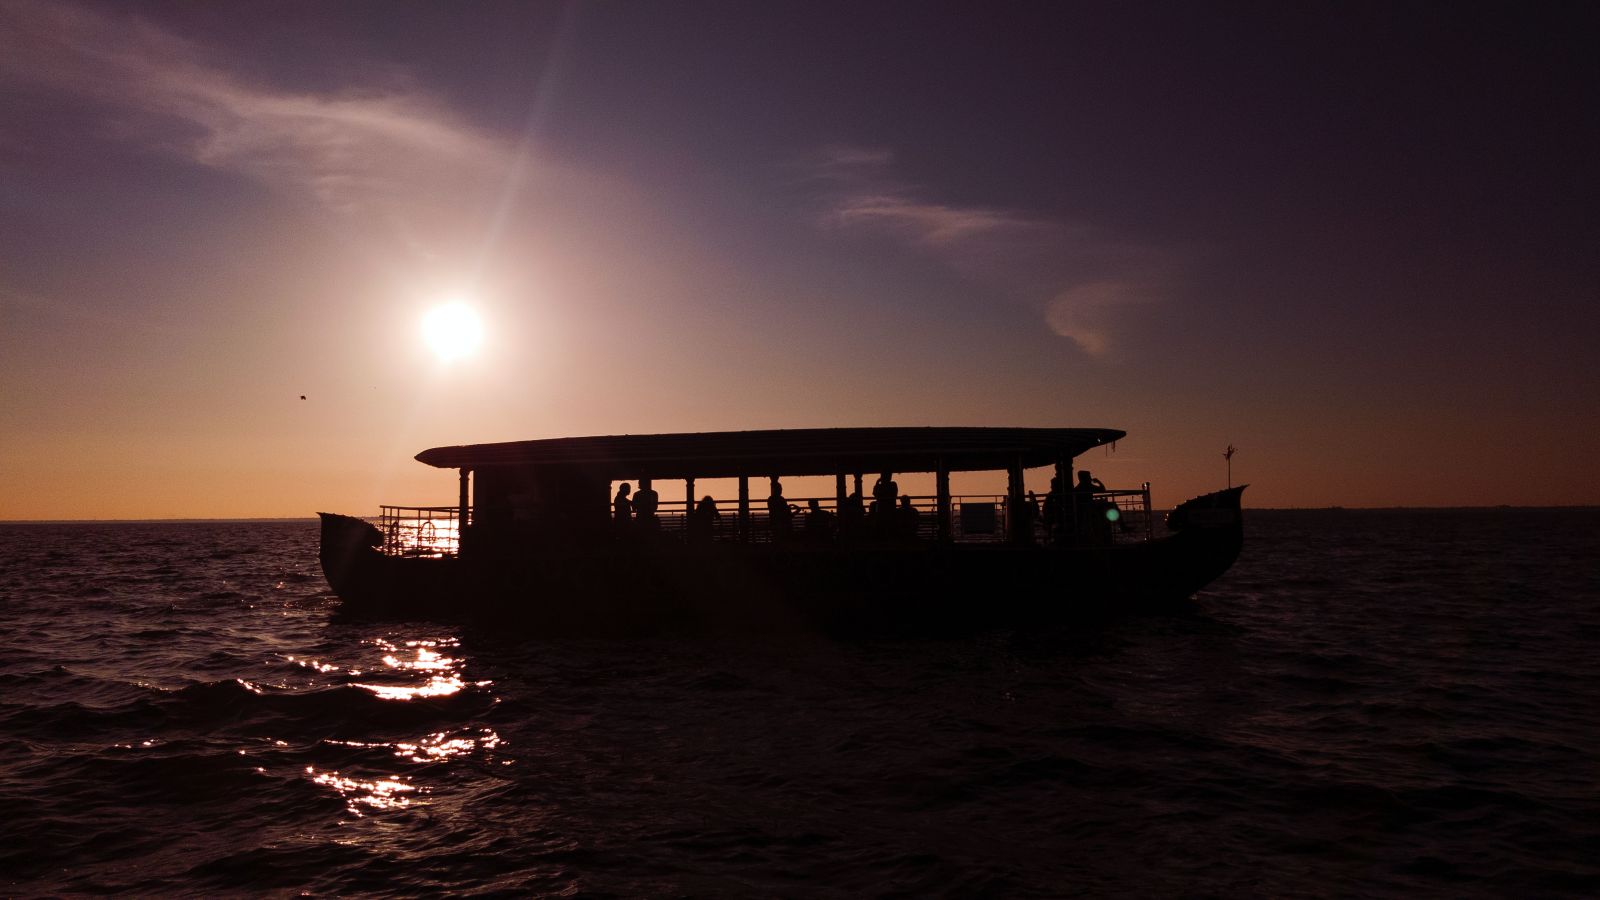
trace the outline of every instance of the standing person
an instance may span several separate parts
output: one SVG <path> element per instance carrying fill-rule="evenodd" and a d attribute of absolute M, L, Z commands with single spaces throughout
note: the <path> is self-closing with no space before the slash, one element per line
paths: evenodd
<path fill-rule="evenodd" d="M 1108 501 L 1095 499 L 1095 493 L 1107 490 L 1105 485 L 1099 479 L 1093 478 L 1089 470 L 1079 470 L 1073 491 L 1074 497 L 1075 529 L 1080 538 L 1087 538 L 1095 543 L 1111 543 L 1109 524 L 1101 513 L 1109 506 Z"/>
<path fill-rule="evenodd" d="M 777 478 L 772 478 L 771 483 L 771 493 L 767 501 L 769 525 L 774 540 L 784 540 L 790 536 L 792 525 L 792 514 L 787 501 L 782 492 L 782 487 Z"/>
<path fill-rule="evenodd" d="M 659 524 L 657 517 L 657 510 L 659 502 L 658 494 L 652 489 L 652 480 L 648 478 L 642 478 L 640 488 L 633 496 L 632 508 L 639 524 L 647 529 L 655 529 Z"/>
<path fill-rule="evenodd" d="M 874 485 L 872 491 L 873 496 L 872 513 L 877 521 L 878 529 L 886 535 L 892 533 L 898 495 L 898 486 L 893 480 L 891 472 L 884 471 Z"/>
<path fill-rule="evenodd" d="M 1053 476 L 1050 482 L 1050 489 L 1045 498 L 1043 506 L 1043 513 L 1047 537 L 1053 543 L 1061 539 L 1064 529 L 1065 507 L 1062 484 L 1060 476 Z"/>
<path fill-rule="evenodd" d="M 1016 522 L 1017 534 L 1017 540 L 1022 544 L 1033 545 L 1035 541 L 1035 524 L 1039 515 L 1038 499 L 1033 491 L 1028 491 L 1024 500 L 1019 506 Z"/>
<path fill-rule="evenodd" d="M 1079 470 L 1077 474 L 1077 482 L 1073 490 L 1087 494 L 1106 491 L 1106 486 L 1098 479 L 1092 478 L 1089 470 Z"/>
<path fill-rule="evenodd" d="M 630 525 L 633 513 L 633 506 L 629 496 L 631 492 L 631 485 L 625 481 L 620 486 L 612 502 L 614 522 L 618 529 L 625 529 Z"/>

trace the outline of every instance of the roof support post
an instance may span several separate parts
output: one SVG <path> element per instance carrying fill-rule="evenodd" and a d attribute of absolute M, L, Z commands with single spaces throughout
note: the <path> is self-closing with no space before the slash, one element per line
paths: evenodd
<path fill-rule="evenodd" d="M 738 516 L 738 537 L 741 542 L 749 540 L 750 505 L 749 500 L 749 481 L 748 476 L 742 474 L 739 478 Z"/>
<path fill-rule="evenodd" d="M 1075 462 L 1074 458 L 1068 456 L 1062 476 L 1062 482 L 1065 502 L 1061 504 L 1064 518 L 1063 532 L 1074 536 L 1083 523 L 1083 515 L 1088 509 L 1080 509 L 1080 494 L 1075 488 L 1073 473 Z"/>
<path fill-rule="evenodd" d="M 863 495 L 863 474 L 859 472 L 855 472 L 853 478 L 854 493 L 857 495 Z"/>
<path fill-rule="evenodd" d="M 469 503 L 469 483 L 471 470 L 463 466 L 459 471 L 459 491 L 456 536 L 456 554 L 460 555 L 465 542 L 468 529 L 471 509 Z"/>
<path fill-rule="evenodd" d="M 1009 543 L 1020 544 L 1028 542 L 1032 536 L 1023 533 L 1028 518 L 1022 514 L 1021 506 L 1026 502 L 1023 489 L 1023 467 L 1020 455 L 1008 468 L 1008 479 L 1006 537 Z"/>
<path fill-rule="evenodd" d="M 942 458 L 937 461 L 936 478 L 936 509 L 938 542 L 947 543 L 953 541 L 952 514 L 952 501 L 950 489 L 950 472 Z"/>
<path fill-rule="evenodd" d="M 685 503 L 683 522 L 686 531 L 687 531 L 689 522 L 695 508 L 695 480 L 692 476 L 685 479 L 686 484 Z"/>
<path fill-rule="evenodd" d="M 1068 534 L 1067 525 L 1069 517 L 1073 483 L 1071 470 L 1073 461 L 1071 457 L 1058 457 L 1055 467 L 1056 488 L 1058 492 L 1053 509 L 1055 520 L 1046 524 L 1052 535 L 1059 539 Z"/>
<path fill-rule="evenodd" d="M 842 509 L 847 496 L 846 475 L 842 472 L 836 473 L 836 510 Z"/>

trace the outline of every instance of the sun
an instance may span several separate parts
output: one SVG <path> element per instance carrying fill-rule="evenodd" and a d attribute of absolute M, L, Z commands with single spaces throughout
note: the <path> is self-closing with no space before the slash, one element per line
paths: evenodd
<path fill-rule="evenodd" d="M 477 313 L 466 303 L 457 301 L 431 309 L 422 319 L 422 332 L 427 343 L 440 359 L 447 362 L 471 355 L 482 344 L 484 333 L 483 324 Z"/>

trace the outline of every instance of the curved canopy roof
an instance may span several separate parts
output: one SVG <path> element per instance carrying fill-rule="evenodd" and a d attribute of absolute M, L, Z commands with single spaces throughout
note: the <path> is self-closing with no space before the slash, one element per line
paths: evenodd
<path fill-rule="evenodd" d="M 798 476 L 861 472 L 930 472 L 943 467 L 950 471 L 1000 470 L 1020 460 L 1025 468 L 1050 465 L 1126 436 L 1122 430 L 1095 428 L 1050 428 L 916 427 L 812 429 L 579 437 L 432 448 L 416 455 L 417 460 L 440 468 L 527 467 L 555 466 L 580 468 L 613 478 L 702 478 L 752 476 Z"/>

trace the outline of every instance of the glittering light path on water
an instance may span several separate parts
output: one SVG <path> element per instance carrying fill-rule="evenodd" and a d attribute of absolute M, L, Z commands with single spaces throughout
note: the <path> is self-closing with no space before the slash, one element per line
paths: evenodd
<path fill-rule="evenodd" d="M 464 677 L 465 659 L 453 654 L 461 646 L 457 637 L 404 638 L 395 636 L 367 638 L 362 644 L 378 655 L 377 664 L 345 668 L 329 662 L 286 655 L 285 660 L 329 678 L 330 683 L 341 683 L 367 692 L 384 703 L 399 703 L 453 697 L 468 689 L 484 690 L 492 686 L 491 680 L 469 681 Z M 378 811 L 405 809 L 426 799 L 435 788 L 414 783 L 415 776 L 404 771 L 382 774 L 370 773 L 370 764 L 358 774 L 308 765 L 303 772 L 314 783 L 335 792 L 346 801 L 348 811 L 359 817 Z M 408 764 L 437 764 L 494 750 L 503 744 L 499 735 L 489 727 L 433 731 L 408 740 L 371 740 L 324 738 L 323 745 L 366 751 L 381 750 Z"/>

